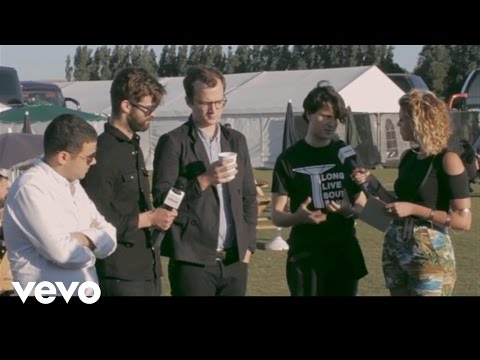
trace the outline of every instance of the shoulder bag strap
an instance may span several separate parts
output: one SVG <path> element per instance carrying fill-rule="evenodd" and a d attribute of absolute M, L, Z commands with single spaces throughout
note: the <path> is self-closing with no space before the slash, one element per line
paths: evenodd
<path fill-rule="evenodd" d="M 432 170 L 434 161 L 435 161 L 436 155 L 434 155 L 430 163 L 429 167 L 423 179 L 416 192 L 412 198 L 412 200 L 414 199 L 417 194 L 418 196 L 418 194 L 424 185 L 428 178 Z"/>

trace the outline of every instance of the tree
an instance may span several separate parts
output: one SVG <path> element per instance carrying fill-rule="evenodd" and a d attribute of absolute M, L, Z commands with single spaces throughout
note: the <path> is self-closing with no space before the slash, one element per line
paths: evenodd
<path fill-rule="evenodd" d="M 293 50 L 290 57 L 289 69 L 296 70 L 300 70 L 307 69 L 307 64 L 305 60 L 307 48 L 307 45 L 293 45 Z"/>
<path fill-rule="evenodd" d="M 225 64 L 224 63 L 224 58 L 223 49 L 222 45 L 212 45 L 211 51 L 211 55 L 213 60 L 213 66 L 219 70 L 219 71 L 223 72 Z"/>
<path fill-rule="evenodd" d="M 176 45 L 171 45 L 168 49 L 168 50 L 166 54 L 166 58 L 164 66 L 164 71 L 165 69 L 166 76 L 177 76 L 176 59 L 177 52 L 176 49 Z"/>
<path fill-rule="evenodd" d="M 157 75 L 157 68 L 156 55 L 154 51 L 149 49 L 149 45 L 144 45 L 142 46 L 140 59 L 139 66 L 143 68 L 152 75 L 155 76 Z"/>
<path fill-rule="evenodd" d="M 162 50 L 161 55 L 159 60 L 157 72 L 160 77 L 163 77 L 167 75 L 166 69 L 165 65 L 166 65 L 167 58 L 167 54 L 169 50 L 169 46 L 168 45 L 164 45 L 162 48 Z"/>
<path fill-rule="evenodd" d="M 232 46 L 228 46 L 227 55 L 225 55 L 225 64 L 223 68 L 225 74 L 230 74 L 234 72 L 234 66 L 233 61 L 234 63 L 234 57 L 233 50 Z"/>
<path fill-rule="evenodd" d="M 187 63 L 188 67 L 192 66 L 193 65 L 200 64 L 201 62 L 202 51 L 202 47 L 199 45 L 192 45 L 190 51 Z"/>
<path fill-rule="evenodd" d="M 239 45 L 236 50 L 234 55 L 232 59 L 234 71 L 235 73 L 239 73 L 248 72 L 250 67 L 250 57 L 251 49 L 249 45 Z"/>
<path fill-rule="evenodd" d="M 289 49 L 290 45 L 282 45 L 281 51 L 280 53 L 280 57 L 277 63 L 277 70 L 288 70 L 290 65 L 290 62 L 291 54 Z"/>
<path fill-rule="evenodd" d="M 264 65 L 264 70 L 269 71 L 274 71 L 278 69 L 278 64 L 280 59 L 281 53 L 282 48 L 281 45 L 263 45 L 262 49 L 261 50 L 261 58 Z"/>
<path fill-rule="evenodd" d="M 176 71 L 178 75 L 182 76 L 186 74 L 188 57 L 188 45 L 182 45 L 180 46 L 179 46 L 176 63 Z"/>
<path fill-rule="evenodd" d="M 153 63 L 152 65 L 155 71 L 155 75 L 156 74 L 158 73 L 158 69 L 157 56 L 154 50 L 152 49 L 149 50 L 150 56 L 150 58 Z"/>
<path fill-rule="evenodd" d="M 314 68 L 327 68 L 329 63 L 329 57 L 328 50 L 329 50 L 327 45 L 316 45 L 314 48 L 314 55 L 315 53 L 314 62 Z"/>
<path fill-rule="evenodd" d="M 91 53 L 93 51 L 86 46 L 78 46 L 74 58 L 74 70 L 73 75 L 75 80 L 79 81 L 83 81 L 90 80 L 90 69 L 92 62 Z"/>
<path fill-rule="evenodd" d="M 450 95 L 461 91 L 461 88 L 466 78 L 471 71 L 480 66 L 480 45 L 448 45 L 451 61 L 451 66 L 447 78 L 446 94 Z"/>
<path fill-rule="evenodd" d="M 90 69 L 90 80 L 108 80 L 112 79 L 112 75 L 109 64 L 111 51 L 109 47 L 104 45 L 96 49 L 93 59 L 92 65 Z"/>
<path fill-rule="evenodd" d="M 131 65 L 130 55 L 132 50 L 131 46 L 116 45 L 113 50 L 110 58 L 109 65 L 111 71 L 114 77 L 118 71 L 123 69 Z"/>
<path fill-rule="evenodd" d="M 142 46 L 138 45 L 136 45 L 132 48 L 131 55 L 131 64 L 136 67 L 140 67 L 142 63 Z"/>
<path fill-rule="evenodd" d="M 264 70 L 265 63 L 264 62 L 262 58 L 262 45 L 253 45 L 251 52 L 249 71 L 256 72 Z"/>
<path fill-rule="evenodd" d="M 71 65 L 71 59 L 70 55 L 68 55 L 65 62 L 66 64 L 65 69 L 66 79 L 67 81 L 71 81 L 72 78 L 73 68 Z"/>
<path fill-rule="evenodd" d="M 213 66 L 214 60 L 214 54 L 212 50 L 212 45 L 202 45 L 201 48 L 202 55 L 201 59 L 201 63 L 208 66 Z"/>
<path fill-rule="evenodd" d="M 328 56 L 327 67 L 329 68 L 338 67 L 342 67 L 344 63 L 345 56 L 344 51 L 344 46 L 340 45 L 327 45 L 328 49 L 328 53 L 327 51 Z"/>
<path fill-rule="evenodd" d="M 113 79 L 113 74 L 110 67 L 111 48 L 106 45 L 103 46 L 99 48 L 100 56 L 100 68 L 99 72 L 100 80 L 109 80 Z"/>
<path fill-rule="evenodd" d="M 394 46 L 388 46 L 385 54 L 381 60 L 379 65 L 378 65 L 381 70 L 385 73 L 406 73 L 407 71 L 396 63 L 394 61 L 394 54 L 393 52 L 395 48 Z"/>
<path fill-rule="evenodd" d="M 448 73 L 451 66 L 451 60 L 449 50 L 445 45 L 425 45 L 422 49 L 419 55 L 419 59 L 414 70 L 415 74 L 422 77 L 431 90 L 440 96 L 446 97 L 447 93 L 447 89 Z"/>

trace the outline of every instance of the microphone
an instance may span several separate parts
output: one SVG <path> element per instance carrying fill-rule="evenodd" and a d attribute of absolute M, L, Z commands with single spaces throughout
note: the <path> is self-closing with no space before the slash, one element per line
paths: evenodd
<path fill-rule="evenodd" d="M 179 177 L 176 182 L 174 186 L 168 192 L 163 204 L 160 206 L 170 211 L 174 209 L 178 210 L 185 195 L 184 191 L 187 183 L 187 180 L 183 177 Z M 165 236 L 166 232 L 156 229 L 152 233 L 152 247 L 156 247 L 160 248 L 162 242 Z"/>
<path fill-rule="evenodd" d="M 338 156 L 342 164 L 346 165 L 348 172 L 352 173 L 354 169 L 358 168 L 356 161 L 356 153 L 352 146 L 348 145 L 343 147 L 339 149 Z M 367 181 L 359 185 L 368 198 L 372 193 L 369 188 Z"/>

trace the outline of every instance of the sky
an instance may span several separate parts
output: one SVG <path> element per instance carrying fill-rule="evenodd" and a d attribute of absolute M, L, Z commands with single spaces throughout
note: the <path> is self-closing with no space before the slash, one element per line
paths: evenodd
<path fill-rule="evenodd" d="M 48 80 L 52 81 L 65 79 L 65 62 L 67 55 L 71 55 L 72 60 L 78 45 L 0 45 L 0 65 L 13 67 L 17 69 L 20 80 Z M 394 59 L 399 65 L 409 71 L 412 71 L 416 64 L 418 55 L 424 45 L 395 45 Z M 162 45 L 150 45 L 150 46 L 159 56 Z M 90 48 L 94 49 L 101 45 L 86 45 Z"/>

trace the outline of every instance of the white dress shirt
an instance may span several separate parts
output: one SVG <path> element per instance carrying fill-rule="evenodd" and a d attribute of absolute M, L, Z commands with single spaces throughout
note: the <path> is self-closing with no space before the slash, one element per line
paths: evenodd
<path fill-rule="evenodd" d="M 71 182 L 52 169 L 48 164 L 40 160 L 14 183 L 9 192 L 4 212 L 4 234 L 14 281 L 19 282 L 23 288 L 30 282 L 49 281 L 53 283 L 59 281 L 68 289 L 72 282 L 92 281 L 99 283 L 94 265 L 96 258 L 105 258 L 116 250 L 116 230 L 98 211 L 80 184 L 78 180 Z M 74 232 L 80 232 L 87 236 L 97 247 L 94 251 L 83 245 L 70 235 Z"/>

